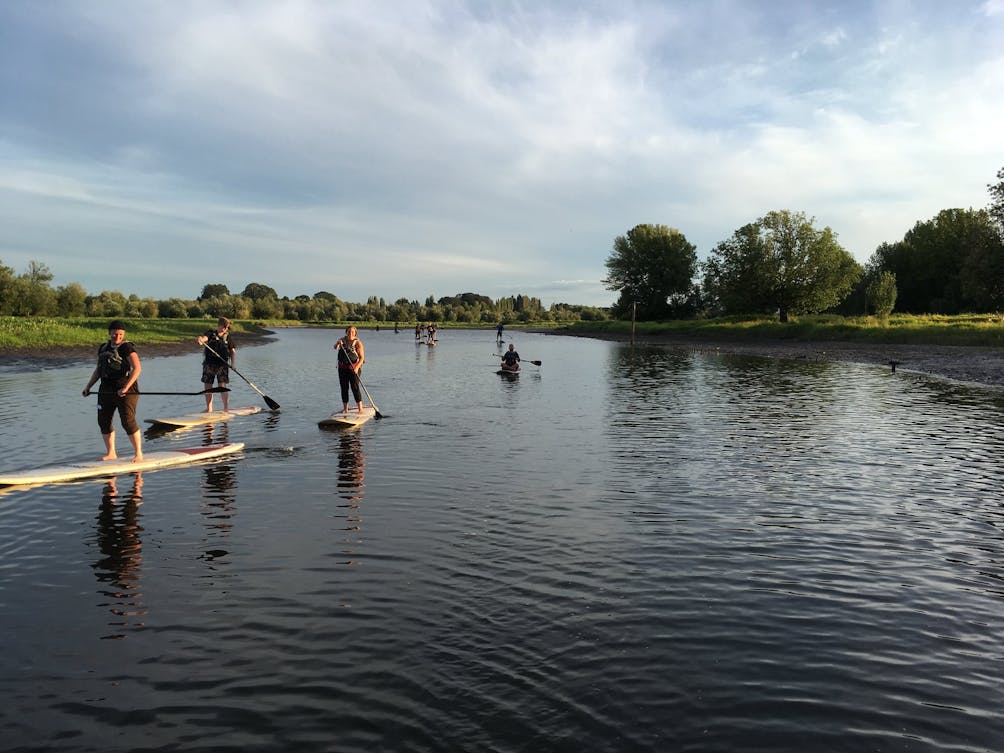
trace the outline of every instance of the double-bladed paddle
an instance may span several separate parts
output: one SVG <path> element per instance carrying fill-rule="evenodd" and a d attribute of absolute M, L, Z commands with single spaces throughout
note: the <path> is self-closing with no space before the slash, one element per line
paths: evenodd
<path fill-rule="evenodd" d="M 533 364 L 538 366 L 542 366 L 542 361 L 538 360 L 521 359 L 521 362 L 525 362 Z M 505 357 L 501 354 L 497 354 L 496 352 L 495 356 L 501 358 Z"/>

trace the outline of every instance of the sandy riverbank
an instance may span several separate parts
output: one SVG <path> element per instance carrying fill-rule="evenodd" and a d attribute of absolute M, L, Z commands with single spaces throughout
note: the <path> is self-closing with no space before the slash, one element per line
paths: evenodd
<path fill-rule="evenodd" d="M 816 342 L 781 340 L 721 341 L 696 340 L 688 338 L 656 335 L 636 337 L 636 345 L 655 345 L 704 352 L 713 352 L 787 359 L 809 359 L 879 365 L 891 369 L 890 361 L 897 361 L 896 371 L 914 372 L 953 380 L 991 386 L 1004 386 L 1004 350 L 973 346 L 909 345 L 844 342 Z M 617 334 L 554 331 L 549 334 L 579 336 L 626 342 L 630 340 L 630 336 Z"/>

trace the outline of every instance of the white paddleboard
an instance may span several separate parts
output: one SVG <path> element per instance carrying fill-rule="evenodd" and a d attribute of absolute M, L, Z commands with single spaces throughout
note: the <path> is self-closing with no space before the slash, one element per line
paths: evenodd
<path fill-rule="evenodd" d="M 351 407 L 345 412 L 340 411 L 333 413 L 328 417 L 319 421 L 318 426 L 330 426 L 353 427 L 362 425 L 375 416 L 376 412 L 374 406 L 364 404 L 361 414 L 355 407 Z"/>
<path fill-rule="evenodd" d="M 0 485 L 19 485 L 40 484 L 99 476 L 107 476 L 161 468 L 216 458 L 238 452 L 244 448 L 244 443 L 229 443 L 229 444 L 182 448 L 144 453 L 144 459 L 133 463 L 131 456 L 108 461 L 92 460 L 11 472 L 0 472 Z"/>
<path fill-rule="evenodd" d="M 220 410 L 207 412 L 205 411 L 174 417 L 145 419 L 146 422 L 161 426 L 180 427 L 189 427 L 231 420 L 236 417 L 256 414 L 262 411 L 260 407 L 249 406 L 245 407 L 232 408 L 227 411 Z"/>

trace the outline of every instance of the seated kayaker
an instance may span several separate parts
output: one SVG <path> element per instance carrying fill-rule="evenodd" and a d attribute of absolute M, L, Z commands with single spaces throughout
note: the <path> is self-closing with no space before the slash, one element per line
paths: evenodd
<path fill-rule="evenodd" d="M 502 360 L 502 368 L 511 371 L 517 371 L 520 367 L 520 355 L 514 350 L 514 345 L 510 343 L 506 352 L 501 356 Z"/>

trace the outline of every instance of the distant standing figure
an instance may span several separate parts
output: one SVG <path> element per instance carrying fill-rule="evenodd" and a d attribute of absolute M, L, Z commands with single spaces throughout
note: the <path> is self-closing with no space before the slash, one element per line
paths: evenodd
<path fill-rule="evenodd" d="M 415 337 L 416 341 L 420 341 L 422 338 L 422 328 L 421 323 L 417 322 L 415 326 Z"/>
<path fill-rule="evenodd" d="M 497 326 L 497 342 L 501 343 L 504 340 L 503 335 L 504 325 L 500 322 Z"/>
<path fill-rule="evenodd" d="M 198 345 L 205 346 L 204 358 L 202 366 L 202 381 L 206 390 L 210 390 L 215 380 L 220 388 L 227 388 L 229 383 L 229 368 L 235 366 L 235 355 L 236 347 L 232 336 L 229 331 L 232 322 L 227 317 L 219 317 L 216 329 L 207 331 L 197 338 Z M 207 391 L 205 395 L 207 413 L 212 411 L 213 393 Z M 223 412 L 228 411 L 229 391 L 222 392 Z"/>
<path fill-rule="evenodd" d="M 102 460 L 116 459 L 115 434 L 112 424 L 114 413 L 118 411 L 120 421 L 134 449 L 134 461 L 143 460 L 142 436 L 135 416 L 139 398 L 138 378 L 142 369 L 138 354 L 133 343 L 125 340 L 125 324 L 119 320 L 113 320 L 108 327 L 109 339 L 98 348 L 97 364 L 82 392 L 85 397 L 90 394 L 90 388 L 100 379 L 97 401 L 97 419 L 106 452 Z"/>
<path fill-rule="evenodd" d="M 362 405 L 359 374 L 364 361 L 364 350 L 363 343 L 357 338 L 357 327 L 349 325 L 345 330 L 346 334 L 335 343 L 334 348 L 337 354 L 339 381 L 343 405 L 342 412 L 347 412 L 349 391 L 350 387 L 357 406 L 358 412 L 362 413 Z"/>

